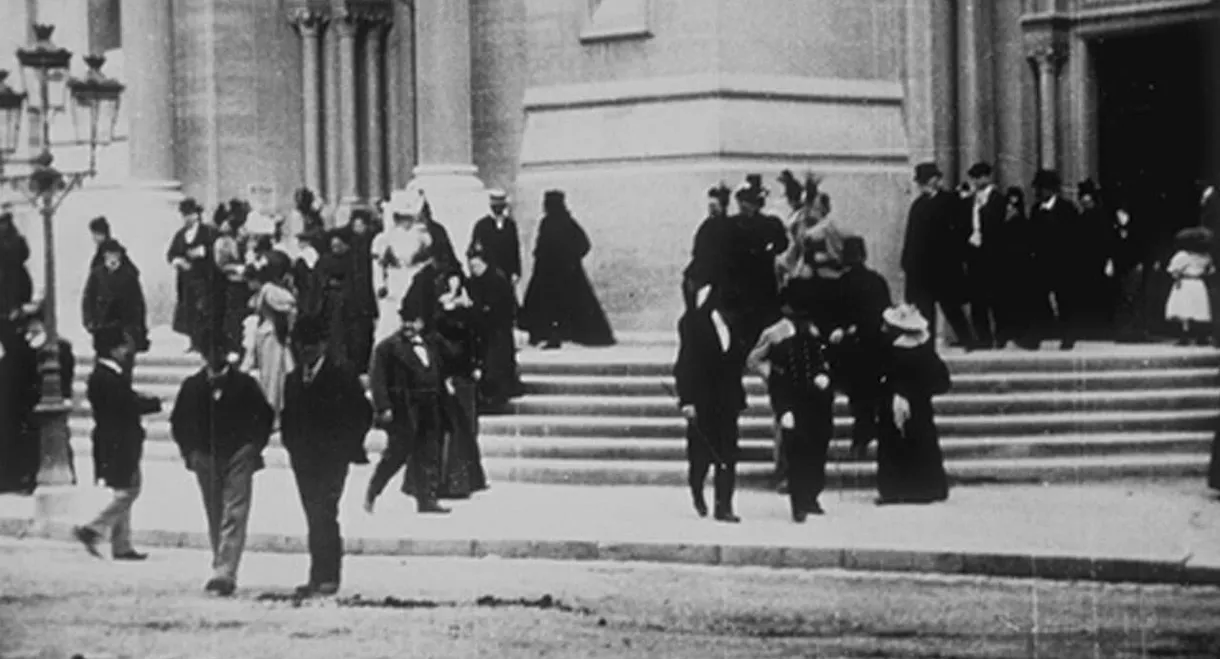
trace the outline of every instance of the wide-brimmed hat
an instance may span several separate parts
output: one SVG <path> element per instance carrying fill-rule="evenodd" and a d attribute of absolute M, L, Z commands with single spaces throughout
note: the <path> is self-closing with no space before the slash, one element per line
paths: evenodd
<path fill-rule="evenodd" d="M 1178 249 L 1202 253 L 1210 251 L 1211 246 L 1215 238 L 1213 233 L 1209 228 L 1201 226 L 1196 226 L 1183 229 L 1176 233 L 1174 240 L 1176 248 Z"/>
<path fill-rule="evenodd" d="M 916 165 L 914 174 L 914 178 L 917 183 L 926 183 L 934 178 L 943 177 L 943 174 L 935 162 L 924 162 Z"/>
<path fill-rule="evenodd" d="M 394 191 L 384 207 L 384 213 L 393 216 L 404 216 L 417 217 L 421 212 L 425 202 L 423 191 L 418 189 L 412 189 Z"/>
<path fill-rule="evenodd" d="M 179 203 L 178 210 L 181 215 L 190 215 L 204 212 L 204 208 L 192 197 L 187 197 Z"/>
<path fill-rule="evenodd" d="M 882 319 L 886 325 L 905 334 L 920 334 L 929 331 L 929 322 L 922 315 L 917 308 L 909 304 L 900 304 L 886 309 L 882 314 Z"/>
<path fill-rule="evenodd" d="M 1041 169 L 1036 172 L 1032 182 L 1032 187 L 1036 189 L 1058 191 L 1062 186 L 1062 180 L 1056 171 L 1048 169 Z"/>
<path fill-rule="evenodd" d="M 490 203 L 495 204 L 508 202 L 508 196 L 505 190 L 496 188 L 489 190 L 488 195 Z"/>

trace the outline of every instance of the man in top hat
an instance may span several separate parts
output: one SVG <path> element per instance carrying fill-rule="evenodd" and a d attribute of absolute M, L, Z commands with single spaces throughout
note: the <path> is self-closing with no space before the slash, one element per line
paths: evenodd
<path fill-rule="evenodd" d="M 761 331 L 781 317 L 778 286 L 776 275 L 776 258 L 788 248 L 789 236 L 781 220 L 762 212 L 767 194 L 761 183 L 761 175 L 752 174 L 747 176 L 747 183 L 739 187 L 734 194 L 741 212 L 730 219 L 732 226 L 724 257 L 723 303 L 736 319 L 739 339 L 749 348 L 756 342 Z"/>
<path fill-rule="evenodd" d="M 387 444 L 370 480 L 365 497 L 365 509 L 371 513 L 377 498 L 394 475 L 405 463 L 412 472 L 410 480 L 414 487 L 418 512 L 426 514 L 446 514 L 451 511 L 438 504 L 441 442 L 444 430 L 442 405 L 446 394 L 452 392 L 440 373 L 440 358 L 435 348 L 424 339 L 425 315 L 435 306 L 435 300 L 428 300 L 425 287 L 416 286 L 404 297 L 400 311 L 400 331 L 376 345 L 371 368 L 370 385 L 377 422 L 388 434 Z"/>
<path fill-rule="evenodd" d="M 171 433 L 189 469 L 198 480 L 206 515 L 213 556 L 213 575 L 204 589 L 225 597 L 236 590 L 238 569 L 244 548 L 252 495 L 253 475 L 264 466 L 262 452 L 268 443 L 275 415 L 257 381 L 231 364 L 223 342 L 203 333 L 200 338 L 206 360 L 205 366 L 182 383 L 171 414 Z"/>
<path fill-rule="evenodd" d="M 1088 276 L 1085 271 L 1092 259 L 1081 258 L 1092 248 L 1084 243 L 1088 233 L 1082 230 L 1078 211 L 1073 204 L 1062 197 L 1062 182 L 1057 172 L 1043 168 L 1036 173 L 1032 183 L 1036 201 L 1030 220 L 1035 240 L 1034 249 L 1040 270 L 1044 278 L 1035 308 L 1031 310 L 1035 326 L 1039 320 L 1057 321 L 1062 350 L 1072 350 L 1081 332 L 1082 311 L 1087 302 L 1081 297 L 1086 289 L 1080 282 Z M 1047 294 L 1054 295 L 1055 303 L 1053 313 Z"/>
<path fill-rule="evenodd" d="M 760 374 L 767 383 L 775 418 L 779 421 L 782 437 L 781 445 L 786 464 L 791 511 L 795 523 L 803 523 L 808 514 L 821 515 L 823 511 L 818 499 L 825 485 L 825 466 L 834 423 L 833 409 L 834 391 L 831 387 L 830 367 L 824 347 L 822 332 L 815 323 L 817 300 L 823 293 L 816 290 L 817 281 L 792 280 L 785 289 L 785 317 L 766 329 L 749 355 L 747 362 L 750 369 Z"/>
<path fill-rule="evenodd" d="M 708 215 L 700 225 L 694 237 L 691 260 L 683 274 L 683 298 L 687 308 L 695 306 L 695 293 L 707 285 L 720 289 L 723 285 L 725 266 L 725 257 L 732 226 L 728 221 L 727 213 L 732 192 L 722 182 L 708 189 L 707 198 Z"/>
<path fill-rule="evenodd" d="M 94 344 L 97 360 L 88 385 L 88 396 L 94 419 L 94 428 L 92 434 L 95 477 L 115 492 L 112 500 L 89 524 L 74 528 L 74 535 L 92 555 L 100 557 L 96 544 L 108 530 L 110 536 L 112 555 L 115 560 L 136 561 L 144 560 L 148 555 L 135 551 L 131 541 L 130 511 L 135 499 L 139 496 L 141 485 L 140 464 L 145 433 L 140 416 L 160 411 L 161 403 L 158 398 L 140 395 L 133 390 L 130 370 L 127 366 L 134 354 L 136 346 L 132 337 L 121 326 L 106 326 L 94 332 Z"/>
<path fill-rule="evenodd" d="M 510 281 L 515 289 L 518 284 L 522 273 L 521 250 L 517 225 L 510 212 L 507 194 L 502 190 L 496 189 L 489 192 L 490 213 L 477 221 L 472 231 L 470 248 L 479 245 L 487 265 L 502 272 Z"/>
<path fill-rule="evenodd" d="M 703 491 L 708 467 L 715 465 L 714 482 L 715 520 L 734 524 L 740 520 L 732 508 L 738 447 L 740 413 L 748 407 L 741 372 L 744 355 L 743 343 L 734 339 L 731 318 L 722 306 L 718 289 L 706 284 L 699 289 L 679 322 L 679 353 L 673 369 L 680 409 L 687 422 L 687 456 L 689 464 L 688 480 L 695 509 L 700 518 L 708 513 Z"/>
<path fill-rule="evenodd" d="M 287 378 L 281 424 L 283 444 L 289 455 L 308 526 L 308 541 L 311 563 L 309 580 L 296 591 L 302 595 L 330 595 L 338 591 L 343 547 L 338 520 L 338 508 L 350 464 L 368 464 L 363 444 L 372 421 L 372 410 L 355 369 L 349 364 L 327 356 L 326 328 L 317 320 L 302 320 L 293 328 L 293 339 L 301 358 L 299 365 Z"/>
<path fill-rule="evenodd" d="M 197 351 L 201 349 L 199 333 L 204 328 L 210 328 L 215 314 L 214 288 L 219 278 L 215 277 L 216 266 L 213 260 L 213 250 L 217 235 L 216 229 L 202 223 L 203 208 L 192 198 L 188 198 L 179 203 L 179 212 L 183 219 L 184 225 L 174 236 L 167 252 L 167 259 L 177 272 L 177 300 L 173 316 L 172 330 L 188 337 L 190 341 L 190 351 Z"/>
<path fill-rule="evenodd" d="M 971 320 L 979 348 L 1001 347 L 1014 337 L 1009 335 L 1002 310 L 1008 308 L 1007 303 L 999 299 L 1004 277 L 1019 276 L 1019 273 L 1004 273 L 996 268 L 1001 259 L 1000 234 L 1006 214 L 1006 199 L 995 183 L 992 166 L 984 161 L 971 166 L 967 172 L 970 188 L 967 211 L 969 215 L 969 235 L 965 249 L 966 280 Z"/>
<path fill-rule="evenodd" d="M 975 348 L 975 339 L 962 307 L 965 291 L 964 250 L 970 235 L 969 228 L 962 220 L 961 203 L 956 195 L 942 188 L 943 175 L 935 163 L 925 162 L 916 166 L 914 179 L 920 193 L 910 206 L 900 264 L 906 276 L 905 298 L 920 310 L 921 314 L 930 320 L 935 318 L 936 305 L 940 307 L 958 340 L 968 350 Z M 935 339 L 935 323 L 930 328 Z"/>

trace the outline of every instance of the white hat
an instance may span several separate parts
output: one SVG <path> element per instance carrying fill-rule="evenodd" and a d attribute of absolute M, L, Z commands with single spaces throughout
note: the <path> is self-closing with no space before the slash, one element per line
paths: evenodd
<path fill-rule="evenodd" d="M 273 219 L 259 211 L 251 211 L 247 217 L 245 228 L 250 234 L 265 235 L 275 234 L 275 222 Z"/>
<path fill-rule="evenodd" d="M 919 334 L 928 331 L 929 323 L 922 315 L 915 306 L 908 304 L 900 304 L 887 309 L 882 313 L 883 320 L 886 324 L 904 333 Z"/>
<path fill-rule="evenodd" d="M 407 216 L 416 217 L 422 209 L 424 202 L 423 192 L 420 188 L 409 189 L 394 191 L 384 207 L 384 212 L 389 215 L 396 216 Z"/>

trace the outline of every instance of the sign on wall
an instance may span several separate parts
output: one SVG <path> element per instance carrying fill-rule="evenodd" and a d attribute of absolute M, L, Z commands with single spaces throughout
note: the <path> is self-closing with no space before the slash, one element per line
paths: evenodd
<path fill-rule="evenodd" d="M 275 212 L 277 205 L 277 194 L 276 185 L 269 183 L 250 183 L 247 187 L 246 197 L 253 210 L 266 214 L 270 214 Z"/>

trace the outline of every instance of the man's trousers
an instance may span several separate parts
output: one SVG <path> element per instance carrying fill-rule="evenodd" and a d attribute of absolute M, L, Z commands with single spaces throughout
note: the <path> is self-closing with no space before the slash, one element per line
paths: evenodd
<path fill-rule="evenodd" d="M 937 333 L 936 308 L 938 303 L 958 342 L 965 346 L 974 346 L 975 340 L 971 327 L 961 304 L 936 295 L 933 291 L 922 284 L 908 280 L 906 288 L 906 301 L 916 307 L 928 322 L 931 339 L 934 343 Z"/>
<path fill-rule="evenodd" d="M 409 472 L 407 478 L 418 504 L 435 502 L 439 488 L 440 472 L 440 453 L 443 434 L 443 420 L 439 397 L 422 398 L 414 407 L 414 426 L 411 432 L 389 431 L 387 444 L 368 484 L 367 499 L 377 499 L 391 478 L 406 464 Z"/>
<path fill-rule="evenodd" d="M 308 534 L 308 546 L 311 560 L 309 584 L 340 583 L 343 543 L 338 520 L 339 506 L 349 469 L 348 461 L 330 456 L 308 455 L 291 455 L 291 464 L 307 522 Z"/>
<path fill-rule="evenodd" d="M 793 512 L 807 511 L 818 499 L 825 487 L 825 473 L 828 451 L 834 428 L 833 407 L 833 396 L 819 395 L 808 400 L 796 402 L 779 415 L 784 436 L 784 449 L 788 470 L 788 491 Z M 792 424 L 783 423 L 785 413 L 792 413 Z"/>
<path fill-rule="evenodd" d="M 709 466 L 715 465 L 714 488 L 714 504 L 716 513 L 733 513 L 732 503 L 735 485 L 735 470 L 738 454 L 738 414 L 724 406 L 696 406 L 696 420 L 688 421 L 687 434 L 688 482 L 692 491 L 703 492 Z"/>
<path fill-rule="evenodd" d="M 259 458 L 256 448 L 246 445 L 228 458 L 196 453 L 192 462 L 200 487 L 208 524 L 209 537 L 213 552 L 213 577 L 235 582 L 247 535 L 247 527 L 251 505 L 253 476 L 258 466 Z"/>
<path fill-rule="evenodd" d="M 113 499 L 84 528 L 90 529 L 100 536 L 105 536 L 108 530 L 113 556 L 134 552 L 134 548 L 131 541 L 131 508 L 141 492 L 141 475 L 138 467 L 131 479 L 129 488 L 113 488 Z"/>

